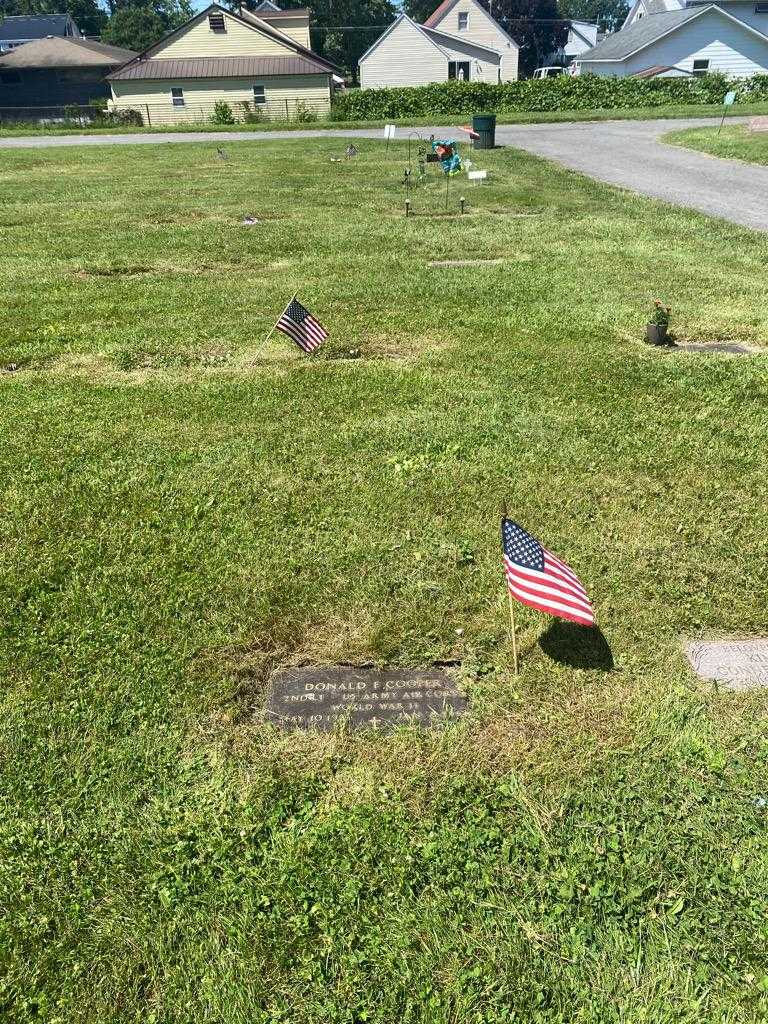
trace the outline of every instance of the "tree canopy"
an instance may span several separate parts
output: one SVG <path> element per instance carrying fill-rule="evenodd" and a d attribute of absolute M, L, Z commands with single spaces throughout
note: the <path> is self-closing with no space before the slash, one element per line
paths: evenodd
<path fill-rule="evenodd" d="M 592 23 L 597 23 L 601 31 L 613 32 L 619 29 L 625 19 L 629 9 L 628 3 L 624 0 L 560 0 L 559 6 L 563 15 L 570 18 L 577 19 Z"/>

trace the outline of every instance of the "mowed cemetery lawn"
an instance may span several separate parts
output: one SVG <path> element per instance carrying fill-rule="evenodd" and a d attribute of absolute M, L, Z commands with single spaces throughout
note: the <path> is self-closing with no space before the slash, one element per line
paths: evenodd
<path fill-rule="evenodd" d="M 508 1022 L 763 1022 L 768 1014 L 768 695 L 729 692 L 697 679 L 684 662 L 681 639 L 766 632 L 768 356 L 710 357 L 653 350 L 640 341 L 653 298 L 671 303 L 676 338 L 768 346 L 768 237 L 603 187 L 509 149 L 475 156 L 489 184 L 451 183 L 451 210 L 465 194 L 470 213 L 446 220 L 440 178 L 412 195 L 417 217 L 403 217 L 405 146 L 362 140 L 356 160 L 332 164 L 344 141 L 227 144 L 225 162 L 206 144 L 4 152 L 2 156 L 0 366 L 2 406 L 1 607 L 0 1012 L 10 1022 L 224 1022 L 228 1024 L 500 1024 Z M 433 731 L 284 733 L 267 722 L 262 707 L 269 674 L 277 665 L 348 662 L 407 667 L 457 661 L 470 709 L 457 723 Z M 512 515 L 572 565 L 590 591 L 614 663 L 586 669 L 544 615 L 519 607 L 520 677 L 514 679 L 497 525 L 502 499 Z M 329 343 L 310 360 L 280 334 L 258 347 L 294 290 L 331 331 Z M 499 259 L 499 264 L 430 269 L 438 259 Z"/>
<path fill-rule="evenodd" d="M 747 125 L 739 125 L 725 125 L 720 132 L 717 128 L 706 128 L 686 129 L 670 133 L 663 138 L 665 142 L 702 151 L 715 156 L 768 165 L 768 130 L 758 131 L 751 131 Z"/>

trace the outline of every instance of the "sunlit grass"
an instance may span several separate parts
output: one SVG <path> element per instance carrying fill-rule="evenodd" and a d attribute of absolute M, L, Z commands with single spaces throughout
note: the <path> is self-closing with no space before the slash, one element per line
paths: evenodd
<path fill-rule="evenodd" d="M 345 144 L 330 141 L 226 145 L 226 163 L 207 145 L 11 152 L 2 155 L 0 366 L 3 433 L 0 571 L 0 663 L 4 683 L 0 839 L 0 1006 L 9 1021 L 419 1022 L 756 1022 L 766 1019 L 766 697 L 718 693 L 694 680 L 680 653 L 679 639 L 712 631 L 765 632 L 767 359 L 660 354 L 640 342 L 652 299 L 671 302 L 677 337 L 768 342 L 765 236 L 608 189 L 516 152 L 476 153 L 489 184 L 451 183 L 449 213 L 465 195 L 470 213 L 444 218 L 445 184 L 438 176 L 412 194 L 415 217 L 403 217 L 405 147 L 363 141 L 357 160 L 332 164 Z M 268 671 L 278 663 L 340 661 L 414 665 L 458 659 L 471 710 L 455 727 L 430 734 L 284 736 L 260 715 Z M 513 679 L 497 537 L 499 500 L 581 574 L 613 653 L 614 671 L 575 669 L 549 659 L 537 642 L 549 623 L 520 609 L 521 676 Z M 331 330 L 330 342 L 310 361 L 280 335 L 261 343 L 294 290 Z M 430 269 L 434 259 L 503 259 L 502 264 Z"/>
<path fill-rule="evenodd" d="M 726 125 L 720 130 L 716 128 L 706 128 L 688 129 L 670 133 L 663 138 L 666 142 L 694 149 L 720 157 L 768 165 L 768 131 L 751 131 L 748 125 Z"/>

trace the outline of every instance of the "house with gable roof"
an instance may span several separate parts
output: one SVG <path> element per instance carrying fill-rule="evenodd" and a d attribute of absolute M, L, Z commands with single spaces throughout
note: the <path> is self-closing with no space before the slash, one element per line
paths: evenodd
<path fill-rule="evenodd" d="M 48 38 L 81 38 L 81 33 L 77 25 L 69 14 L 65 13 L 35 15 L 8 15 L 0 18 L 0 53 L 7 52 L 32 41 Z"/>
<path fill-rule="evenodd" d="M 444 0 L 424 23 L 419 23 L 402 13 L 361 57 L 359 62 L 360 84 L 363 89 L 396 86 L 414 86 L 450 80 L 479 81 L 494 83 L 517 80 L 518 74 L 519 45 L 476 0 Z"/>
<path fill-rule="evenodd" d="M 217 102 L 227 102 L 237 120 L 255 111 L 266 118 L 294 119 L 308 112 L 321 117 L 329 113 L 333 78 L 337 69 L 309 48 L 309 10 L 281 11 L 275 4 L 265 0 L 252 12 L 243 7 L 236 13 L 214 3 L 108 76 L 112 94 L 111 109 L 137 109 L 150 124 L 208 120 Z"/>
<path fill-rule="evenodd" d="M 717 71 L 736 78 L 768 72 L 768 2 L 764 0 L 720 0 L 716 3 L 697 0 L 634 0 L 623 27 L 577 57 L 576 66 L 578 73 L 591 73 L 604 76 L 672 77 L 705 75 Z"/>

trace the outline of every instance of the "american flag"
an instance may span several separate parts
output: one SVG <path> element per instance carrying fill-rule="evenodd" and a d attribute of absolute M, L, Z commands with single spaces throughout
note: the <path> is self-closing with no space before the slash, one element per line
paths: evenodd
<path fill-rule="evenodd" d="M 298 344 L 303 351 L 311 354 L 328 337 L 328 333 L 316 319 L 294 297 L 288 305 L 278 320 L 276 327 Z"/>
<path fill-rule="evenodd" d="M 510 594 L 520 602 L 543 612 L 587 626 L 595 625 L 594 611 L 582 583 L 569 567 L 513 521 L 502 518 L 502 539 L 506 579 Z"/>

